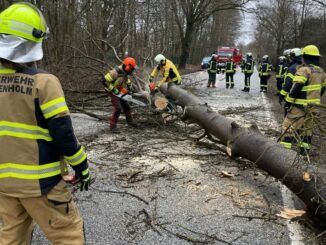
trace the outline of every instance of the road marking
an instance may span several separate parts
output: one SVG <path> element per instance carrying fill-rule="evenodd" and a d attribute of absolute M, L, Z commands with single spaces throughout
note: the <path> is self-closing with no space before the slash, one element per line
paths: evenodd
<path fill-rule="evenodd" d="M 289 237 L 291 241 L 290 245 L 304 245 L 301 227 L 297 222 L 291 222 L 290 220 L 286 220 L 287 227 L 289 231 Z M 291 191 L 284 185 L 280 183 L 280 188 L 283 202 L 284 206 L 285 207 L 293 209 L 294 207 L 294 203 L 291 197 L 293 195 Z M 270 121 L 275 127 L 274 129 L 278 130 L 281 127 L 279 127 L 274 115 L 271 112 L 271 106 L 266 97 L 264 93 L 261 93 L 261 97 L 263 102 L 263 106 L 265 107 L 265 112 L 266 116 L 270 119 Z"/>

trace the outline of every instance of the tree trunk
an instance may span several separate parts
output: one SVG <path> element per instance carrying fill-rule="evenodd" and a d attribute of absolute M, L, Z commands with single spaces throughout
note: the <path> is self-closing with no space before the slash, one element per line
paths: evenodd
<path fill-rule="evenodd" d="M 187 25 L 184 38 L 182 38 L 182 43 L 180 60 L 179 65 L 178 67 L 181 69 L 186 67 L 187 61 L 189 57 L 193 34 L 195 26 L 191 23 L 187 23 Z"/>
<path fill-rule="evenodd" d="M 240 126 L 235 122 L 216 113 L 204 102 L 190 93 L 177 86 L 170 86 L 162 85 L 161 90 L 165 95 L 170 97 L 176 101 L 176 103 L 184 108 L 184 116 L 190 118 L 204 128 L 207 132 L 216 137 L 226 146 L 229 156 L 234 157 L 243 157 L 257 164 L 258 167 L 278 179 L 297 195 L 307 206 L 307 211 L 312 214 L 320 224 L 326 224 L 326 190 L 325 188 L 326 184 L 325 179 L 316 174 L 310 173 L 311 181 L 303 181 L 303 173 L 306 171 L 302 163 L 297 163 L 297 156 L 296 152 L 285 148 L 263 135 L 255 125 L 248 128 L 244 128 Z"/>

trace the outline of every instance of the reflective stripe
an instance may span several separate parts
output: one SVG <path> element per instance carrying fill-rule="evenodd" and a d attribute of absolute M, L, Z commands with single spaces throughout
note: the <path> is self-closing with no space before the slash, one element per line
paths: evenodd
<path fill-rule="evenodd" d="M 0 178 L 7 178 L 28 179 L 41 179 L 50 177 L 55 176 L 61 174 L 61 171 L 60 162 L 52 162 L 54 163 L 50 163 L 42 165 L 28 165 L 24 164 L 8 163 L 0 163 Z"/>
<path fill-rule="evenodd" d="M 47 119 L 60 113 L 65 111 L 69 111 L 69 110 L 66 104 L 65 99 L 64 97 L 60 97 L 58 98 L 41 105 L 41 109 L 45 118 Z"/>
<path fill-rule="evenodd" d="M 287 92 L 286 91 L 282 89 L 280 92 L 281 95 L 285 96 L 289 93 Z"/>
<path fill-rule="evenodd" d="M 1 65 L 0 67 L 0 74 L 12 74 L 16 73 L 16 70 L 12 69 L 1 68 Z"/>
<path fill-rule="evenodd" d="M 310 146 L 310 144 L 305 142 L 301 142 L 300 145 L 300 147 L 307 149 L 310 149 L 311 144 Z"/>
<path fill-rule="evenodd" d="M 0 63 L 0 74 L 12 74 L 16 73 L 16 70 L 12 69 L 10 69 L 4 66 Z"/>
<path fill-rule="evenodd" d="M 295 99 L 296 98 L 293 98 L 288 95 L 287 96 L 285 99 L 286 101 L 290 103 L 294 103 Z"/>
<path fill-rule="evenodd" d="M 312 85 L 305 86 L 300 90 L 303 91 L 317 91 L 321 90 L 321 84 L 316 84 Z"/>
<path fill-rule="evenodd" d="M 47 141 L 51 141 L 53 140 L 49 133 L 49 130 L 42 128 L 38 126 L 30 125 L 22 123 L 13 122 L 5 121 L 0 121 L 0 136 L 10 136 L 19 138 L 32 139 L 36 140 L 38 139 L 42 139 Z"/>
<path fill-rule="evenodd" d="M 294 99 L 294 102 L 292 103 L 302 105 L 307 105 L 308 103 L 315 104 L 320 104 L 320 99 Z"/>
<path fill-rule="evenodd" d="M 84 151 L 84 147 L 81 147 L 74 155 L 70 156 L 64 156 L 64 158 L 71 166 L 75 166 L 79 164 L 85 160 L 86 158 L 86 153 Z"/>
<path fill-rule="evenodd" d="M 287 73 L 285 77 L 285 79 L 288 77 L 292 79 L 292 81 L 295 76 L 291 73 Z"/>
<path fill-rule="evenodd" d="M 305 76 L 301 76 L 295 75 L 293 79 L 294 82 L 301 83 L 306 83 L 307 79 Z"/>
<path fill-rule="evenodd" d="M 286 148 L 289 149 L 293 148 L 292 147 L 292 143 L 283 141 L 278 142 Z"/>
<path fill-rule="evenodd" d="M 113 80 L 113 79 L 110 74 L 111 73 L 109 73 L 105 75 L 105 79 L 110 82 L 114 81 Z"/>
<path fill-rule="evenodd" d="M 9 21 L 10 25 L 10 29 L 20 31 L 24 33 L 28 34 L 32 36 L 33 28 L 33 27 L 21 22 L 16 21 L 12 20 Z"/>

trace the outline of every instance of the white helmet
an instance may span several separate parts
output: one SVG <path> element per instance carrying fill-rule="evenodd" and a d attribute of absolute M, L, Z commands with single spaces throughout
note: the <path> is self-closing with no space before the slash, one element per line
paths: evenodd
<path fill-rule="evenodd" d="M 157 54 L 159 55 L 156 55 L 154 59 L 157 64 L 160 64 L 162 62 L 160 61 L 166 60 L 165 56 L 161 54 Z"/>
<path fill-rule="evenodd" d="M 246 55 L 246 56 L 251 57 L 252 55 L 252 53 L 251 52 L 247 52 Z"/>
<path fill-rule="evenodd" d="M 264 60 L 266 60 L 270 57 L 268 55 L 264 55 L 262 58 Z"/>
<path fill-rule="evenodd" d="M 285 61 L 286 59 L 286 57 L 284 56 L 280 56 L 278 59 L 281 61 Z"/>
<path fill-rule="evenodd" d="M 302 52 L 300 48 L 293 48 L 292 50 L 291 48 L 290 55 L 290 56 L 294 56 L 297 57 L 302 55 Z"/>

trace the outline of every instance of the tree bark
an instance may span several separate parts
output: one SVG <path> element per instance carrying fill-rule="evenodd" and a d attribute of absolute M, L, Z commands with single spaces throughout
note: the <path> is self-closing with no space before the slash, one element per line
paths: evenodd
<path fill-rule="evenodd" d="M 190 118 L 204 128 L 207 132 L 216 137 L 226 146 L 229 156 L 234 157 L 243 157 L 257 164 L 257 166 L 279 180 L 291 190 L 306 204 L 308 212 L 312 214 L 320 224 L 326 225 L 326 180 L 317 174 L 309 173 L 311 177 L 311 181 L 303 181 L 303 173 L 306 171 L 303 164 L 298 161 L 296 152 L 285 148 L 279 144 L 263 135 L 255 125 L 248 128 L 244 128 L 240 126 L 234 121 L 220 115 L 215 112 L 204 102 L 190 93 L 177 86 L 170 86 L 162 85 L 161 90 L 165 95 L 174 99 L 176 103 L 184 108 L 184 116 Z"/>

